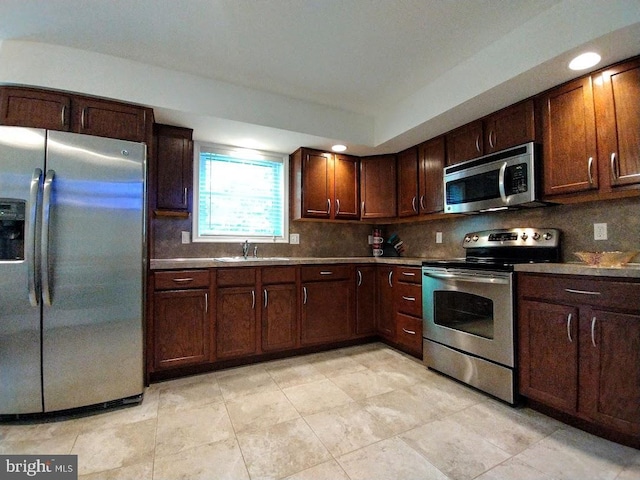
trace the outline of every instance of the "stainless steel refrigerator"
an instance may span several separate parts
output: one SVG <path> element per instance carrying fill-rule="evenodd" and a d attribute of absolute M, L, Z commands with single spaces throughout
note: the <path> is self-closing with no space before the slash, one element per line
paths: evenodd
<path fill-rule="evenodd" d="M 58 411 L 93 405 L 105 405 L 117 400 L 139 398 L 144 388 L 142 347 L 145 210 L 145 144 L 136 143 L 78 134 L 17 127 L 0 127 L 0 416 Z"/>

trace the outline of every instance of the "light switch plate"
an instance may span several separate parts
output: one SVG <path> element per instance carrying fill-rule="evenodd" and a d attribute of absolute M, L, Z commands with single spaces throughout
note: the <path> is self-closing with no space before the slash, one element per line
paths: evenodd
<path fill-rule="evenodd" d="M 291 233 L 293 234 L 290 234 L 290 244 L 299 244 L 300 242 L 300 235 L 295 233 Z"/>
<path fill-rule="evenodd" d="M 186 244 L 190 243 L 190 232 L 188 231 L 182 231 L 181 234 L 181 240 L 182 244 Z"/>
<path fill-rule="evenodd" d="M 436 232 L 436 242 L 437 244 L 441 244 L 443 241 L 443 236 L 442 232 Z"/>

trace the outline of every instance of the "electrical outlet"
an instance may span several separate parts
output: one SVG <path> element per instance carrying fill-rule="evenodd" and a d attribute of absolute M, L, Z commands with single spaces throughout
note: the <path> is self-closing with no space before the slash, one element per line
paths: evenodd
<path fill-rule="evenodd" d="M 296 245 L 300 243 L 300 235 L 296 233 L 292 233 L 291 235 L 290 233 L 290 244 L 296 244 Z"/>
<path fill-rule="evenodd" d="M 374 239 L 373 235 L 368 235 L 368 245 L 373 245 L 374 241 Z"/>
<path fill-rule="evenodd" d="M 442 232 L 436 232 L 436 242 L 437 244 L 441 244 L 443 241 L 443 236 Z"/>
<path fill-rule="evenodd" d="M 190 243 L 190 232 L 188 231 L 182 231 L 181 234 L 181 240 L 182 244 L 186 244 Z"/>
<path fill-rule="evenodd" d="M 594 223 L 594 240 L 607 240 L 608 237 L 607 232 L 607 223 Z"/>

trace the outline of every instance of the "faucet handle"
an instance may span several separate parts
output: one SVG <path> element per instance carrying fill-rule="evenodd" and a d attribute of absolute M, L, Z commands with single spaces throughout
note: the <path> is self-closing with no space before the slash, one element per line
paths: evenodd
<path fill-rule="evenodd" d="M 253 253 L 253 257 L 256 258 L 257 258 L 258 254 L 257 256 L 258 249 L 258 245 L 254 245 Z"/>

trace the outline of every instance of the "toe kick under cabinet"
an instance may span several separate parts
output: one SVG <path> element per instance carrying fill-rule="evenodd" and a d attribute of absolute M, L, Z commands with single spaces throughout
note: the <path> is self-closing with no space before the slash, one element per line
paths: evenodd
<path fill-rule="evenodd" d="M 640 448 L 640 282 L 636 279 L 629 279 L 519 273 L 518 277 L 519 369 L 520 393 L 540 406 L 550 408 L 564 420 L 568 420 L 580 427 L 624 444 Z"/>

